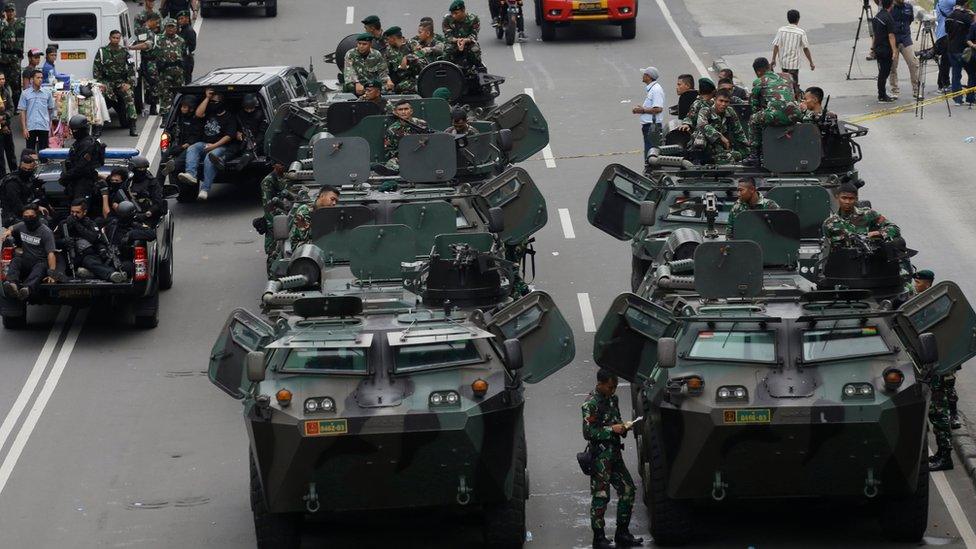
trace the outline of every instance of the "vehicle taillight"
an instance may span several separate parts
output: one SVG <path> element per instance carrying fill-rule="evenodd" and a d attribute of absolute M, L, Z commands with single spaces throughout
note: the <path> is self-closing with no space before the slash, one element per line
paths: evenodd
<path fill-rule="evenodd" d="M 0 280 L 5 280 L 7 275 L 7 271 L 10 264 L 14 256 L 14 249 L 11 247 L 4 247 L 2 250 L 2 255 L 0 255 Z"/>
<path fill-rule="evenodd" d="M 136 246 L 134 252 L 134 266 L 135 268 L 134 281 L 144 281 L 148 279 L 148 269 L 147 252 L 145 246 Z"/>
<path fill-rule="evenodd" d="M 169 133 L 165 131 L 161 133 L 160 142 L 160 151 L 165 151 L 169 148 L 170 142 L 170 138 Z"/>

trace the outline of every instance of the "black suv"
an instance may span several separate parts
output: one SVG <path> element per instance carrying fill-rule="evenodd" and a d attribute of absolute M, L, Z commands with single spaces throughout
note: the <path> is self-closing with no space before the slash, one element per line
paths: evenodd
<path fill-rule="evenodd" d="M 235 4 L 241 7 L 246 8 L 253 4 L 257 6 L 263 6 L 265 17 L 276 17 L 277 13 L 277 0 L 201 0 L 201 8 L 203 17 L 210 17 L 213 13 L 214 9 L 226 4 Z"/>
<path fill-rule="evenodd" d="M 249 93 L 257 95 L 261 109 L 269 123 L 280 106 L 297 98 L 306 96 L 309 74 L 305 68 L 292 66 L 266 66 L 259 67 L 220 68 L 212 71 L 181 88 L 174 98 L 174 105 L 161 125 L 164 129 L 160 137 L 161 167 L 169 160 L 169 148 L 172 138 L 169 131 L 179 111 L 178 107 L 183 97 L 190 94 L 202 100 L 206 89 L 211 88 L 222 93 L 232 115 L 239 111 L 242 98 Z M 226 159 L 214 183 L 246 183 L 257 184 L 270 170 L 270 161 L 259 148 L 258 154 Z M 169 174 L 169 182 L 179 187 L 178 202 L 193 202 L 197 199 L 198 187 L 178 181 L 175 171 Z M 263 145 L 264 136 L 255 136 L 255 141 Z M 198 176 L 202 180 L 202 162 Z"/>

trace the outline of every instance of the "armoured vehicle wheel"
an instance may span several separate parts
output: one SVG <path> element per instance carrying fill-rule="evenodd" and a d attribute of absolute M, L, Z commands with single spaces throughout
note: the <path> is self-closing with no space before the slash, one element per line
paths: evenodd
<path fill-rule="evenodd" d="M 927 449 L 923 446 L 920 468 L 915 493 L 908 495 L 887 497 L 881 502 L 879 520 L 883 535 L 892 541 L 917 543 L 922 539 L 927 527 L 928 519 L 929 479 L 930 475 L 928 467 Z"/>
<path fill-rule="evenodd" d="M 650 533 L 656 544 L 666 546 L 687 544 L 692 534 L 692 512 L 686 503 L 671 499 L 667 495 L 667 469 L 659 436 L 654 428 L 649 429 L 647 452 L 648 466 L 647 476 L 644 480 L 644 497 L 648 508 L 650 523 Z"/>
<path fill-rule="evenodd" d="M 528 496 L 528 490 L 526 469 L 527 455 L 524 431 L 524 424 L 520 418 L 518 425 L 515 454 L 513 461 L 514 477 L 512 497 L 506 502 L 498 505 L 486 507 L 484 513 L 484 535 L 485 547 L 491 549 L 517 549 L 522 547 L 525 539 L 525 502 Z"/>
<path fill-rule="evenodd" d="M 623 21 L 621 24 L 621 31 L 623 39 L 634 39 L 636 36 L 636 17 L 631 19 Z"/>
<path fill-rule="evenodd" d="M 2 318 L 2 323 L 4 328 L 10 330 L 17 330 L 26 328 L 27 324 L 27 319 L 26 314 L 21 316 L 12 316 L 4 315 Z"/>
<path fill-rule="evenodd" d="M 276 1 L 272 2 L 266 3 L 265 8 L 265 17 L 276 17 L 277 13 L 277 5 Z"/>
<path fill-rule="evenodd" d="M 281 549 L 296 548 L 300 547 L 303 518 L 300 513 L 271 513 L 267 508 L 256 465 L 249 451 L 250 477 L 250 490 L 251 504 L 254 520 L 257 545 L 258 549 Z"/>
<path fill-rule="evenodd" d="M 541 24 L 541 35 L 543 41 L 554 41 L 556 38 L 556 27 L 555 23 L 543 20 Z"/>

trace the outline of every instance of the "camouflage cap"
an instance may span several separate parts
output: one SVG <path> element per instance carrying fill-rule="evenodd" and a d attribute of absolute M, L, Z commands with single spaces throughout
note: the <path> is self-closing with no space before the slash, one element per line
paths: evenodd
<path fill-rule="evenodd" d="M 359 42 L 371 42 L 373 38 L 372 34 L 366 33 L 361 33 L 356 36 L 356 41 Z"/>
<path fill-rule="evenodd" d="M 364 25 L 375 25 L 379 26 L 381 24 L 379 16 L 373 15 L 369 15 L 360 22 Z"/>
<path fill-rule="evenodd" d="M 178 25 L 175 19 L 168 17 L 164 19 L 163 18 L 162 24 L 164 28 L 170 26 L 177 27 Z"/>
<path fill-rule="evenodd" d="M 451 98 L 451 93 L 449 89 L 445 87 L 440 87 L 435 89 L 431 96 L 431 97 L 436 98 L 440 98 L 449 101 Z"/>
<path fill-rule="evenodd" d="M 157 20 L 161 20 L 161 15 L 159 13 L 155 12 L 149 12 L 145 13 L 145 21 Z"/>
<path fill-rule="evenodd" d="M 15 2 L 6 2 L 4 5 L 4 11 L 16 11 L 17 7 Z"/>
<path fill-rule="evenodd" d="M 465 9 L 465 4 L 463 0 L 453 0 L 449 7 L 449 11 L 454 11 L 461 10 Z"/>
<path fill-rule="evenodd" d="M 927 269 L 923 269 L 915 272 L 913 276 L 914 279 L 930 281 L 934 281 L 935 276 L 933 271 Z"/>
<path fill-rule="evenodd" d="M 398 26 L 390 27 L 383 32 L 383 36 L 386 37 L 395 36 L 402 37 L 402 29 Z"/>

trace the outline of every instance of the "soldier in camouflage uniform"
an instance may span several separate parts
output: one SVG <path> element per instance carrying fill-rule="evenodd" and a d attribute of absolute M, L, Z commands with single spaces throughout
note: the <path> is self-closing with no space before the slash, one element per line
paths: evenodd
<path fill-rule="evenodd" d="M 274 216 L 287 214 L 288 186 L 288 181 L 284 179 L 285 167 L 283 163 L 276 161 L 272 166 L 272 170 L 260 183 L 261 198 L 263 210 L 263 217 L 265 225 L 264 246 L 267 257 L 267 267 L 270 274 L 272 264 L 277 258 L 277 246 L 272 230 Z"/>
<path fill-rule="evenodd" d="M 309 242 L 311 234 L 311 221 L 312 211 L 328 207 L 333 207 L 337 205 L 340 194 L 340 192 L 337 188 L 330 185 L 323 185 L 319 190 L 315 201 L 313 205 L 301 204 L 294 208 L 292 212 L 290 221 L 289 238 L 292 250 L 296 250 L 301 245 Z"/>
<path fill-rule="evenodd" d="M 137 116 L 133 93 L 136 83 L 136 77 L 134 68 L 130 61 L 128 51 L 121 46 L 121 32 L 117 30 L 112 30 L 109 36 L 109 44 L 99 49 L 95 56 L 93 67 L 93 76 L 102 85 L 102 92 L 105 98 L 115 103 L 123 126 L 128 126 L 130 136 L 137 136 L 136 126 Z"/>
<path fill-rule="evenodd" d="M 712 105 L 714 95 L 716 88 L 714 84 L 710 78 L 700 78 L 698 82 L 699 84 L 699 96 L 693 101 L 685 118 L 681 120 L 681 125 L 679 129 L 686 131 L 692 131 L 695 129 L 699 115 L 701 110 Z"/>
<path fill-rule="evenodd" d="M 152 16 L 162 19 L 162 15 L 155 9 L 155 0 L 144 0 L 143 5 L 143 11 L 138 14 L 134 20 L 136 28 L 137 27 L 145 26 L 148 20 Z"/>
<path fill-rule="evenodd" d="M 387 48 L 384 55 L 388 64 L 389 75 L 395 84 L 395 92 L 402 94 L 416 94 L 418 90 L 417 85 L 417 79 L 427 63 L 423 58 L 416 55 L 412 47 L 403 36 L 400 27 L 393 26 L 387 29 L 384 34 L 387 40 Z"/>
<path fill-rule="evenodd" d="M 442 24 L 443 33 L 446 41 L 445 54 L 446 59 L 457 64 L 468 64 L 478 67 L 482 66 L 480 47 L 477 40 L 480 29 L 480 21 L 477 15 L 467 14 L 463 0 L 455 0 L 450 5 L 449 12 L 444 18 Z"/>
<path fill-rule="evenodd" d="M 691 141 L 696 145 L 704 143 L 705 162 L 715 164 L 728 164 L 740 161 L 748 152 L 749 144 L 737 114 L 734 109 L 730 108 L 731 94 L 726 90 L 716 91 L 712 106 L 700 109 Z"/>
<path fill-rule="evenodd" d="M 748 162 L 750 164 L 758 164 L 762 146 L 762 132 L 768 126 L 778 127 L 791 125 L 800 119 L 801 114 L 793 83 L 788 81 L 771 70 L 769 62 L 766 58 L 761 57 L 754 60 L 753 67 L 757 76 L 754 81 L 750 102 L 752 114 L 749 123 L 751 135 L 752 154 Z"/>
<path fill-rule="evenodd" d="M 398 158 L 398 151 L 400 139 L 405 135 L 426 133 L 430 133 L 427 122 L 421 119 L 413 117 L 413 110 L 410 102 L 404 99 L 397 102 L 394 108 L 394 116 L 387 125 L 384 134 L 384 161 L 390 170 L 399 171 Z"/>
<path fill-rule="evenodd" d="M 870 208 L 857 206 L 858 188 L 851 183 L 843 183 L 836 192 L 839 205 L 838 212 L 824 220 L 822 233 L 824 237 L 831 245 L 850 246 L 853 235 L 865 235 L 871 238 L 881 238 L 885 240 L 890 240 L 900 236 L 900 230 L 898 226 L 890 222 L 881 214 Z"/>
<path fill-rule="evenodd" d="M 417 35 L 411 39 L 410 44 L 416 54 L 422 57 L 428 64 L 443 59 L 446 44 L 444 39 L 441 35 L 434 33 L 434 26 L 431 18 L 425 17 L 420 22 Z"/>
<path fill-rule="evenodd" d="M 623 444 L 621 440 L 629 429 L 622 421 L 617 397 L 614 393 L 618 383 L 616 375 L 602 368 L 597 374 L 597 385 L 582 406 L 582 430 L 590 451 L 594 458 L 590 486 L 592 496 L 590 514 L 591 526 L 594 535 L 593 544 L 594 549 L 609 549 L 613 546 L 605 536 L 605 512 L 610 499 L 609 491 L 612 485 L 618 495 L 615 541 L 617 547 L 640 546 L 644 541 L 629 534 L 629 527 L 636 489 L 635 485 L 622 457 Z"/>
<path fill-rule="evenodd" d="M 16 3 L 9 2 L 4 5 L 4 20 L 3 25 L 0 29 L 0 70 L 6 75 L 6 79 L 12 93 L 14 104 L 18 103 L 21 90 L 21 62 L 24 56 L 24 42 L 25 24 L 24 19 L 16 17 Z"/>
<path fill-rule="evenodd" d="M 157 112 L 158 97 L 157 91 L 159 83 L 158 56 L 157 44 L 160 38 L 159 33 L 160 16 L 154 12 L 147 12 L 145 24 L 137 28 L 135 32 L 135 44 L 127 47 L 131 50 L 137 50 L 141 52 L 140 76 L 142 80 L 142 86 L 145 103 L 151 106 L 152 115 Z"/>
<path fill-rule="evenodd" d="M 175 20 L 171 18 L 167 18 L 164 24 L 164 34 L 157 42 L 156 55 L 159 78 L 159 107 L 161 116 L 166 116 L 171 108 L 176 90 L 184 84 L 184 73 L 186 49 L 186 42 L 177 34 L 178 26 Z"/>
<path fill-rule="evenodd" d="M 734 226 L 735 220 L 739 214 L 746 211 L 757 210 L 771 210 L 780 208 L 776 202 L 761 195 L 756 188 L 755 181 L 749 177 L 738 180 L 737 187 L 738 200 L 733 204 L 728 217 L 726 229 L 726 234 L 728 238 L 734 238 Z"/>
<path fill-rule="evenodd" d="M 343 91 L 350 92 L 360 95 L 365 91 L 364 83 L 377 79 L 383 81 L 387 90 L 392 90 L 394 86 L 393 82 L 389 75 L 388 66 L 384 57 L 379 51 L 372 49 L 372 36 L 366 33 L 358 34 L 356 47 L 347 51 L 344 58 L 343 75 Z"/>
<path fill-rule="evenodd" d="M 380 112 L 387 114 L 391 113 L 389 102 L 383 98 L 381 93 L 382 89 L 382 83 L 378 80 L 372 80 L 364 83 L 365 91 L 357 100 L 359 102 L 371 102 L 375 104 L 380 108 Z"/>
<path fill-rule="evenodd" d="M 371 48 L 383 54 L 387 47 L 387 43 L 383 29 L 379 17 L 375 15 L 369 15 L 361 21 L 364 27 L 364 33 L 370 35 L 371 39 Z"/>

